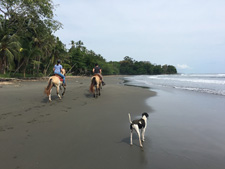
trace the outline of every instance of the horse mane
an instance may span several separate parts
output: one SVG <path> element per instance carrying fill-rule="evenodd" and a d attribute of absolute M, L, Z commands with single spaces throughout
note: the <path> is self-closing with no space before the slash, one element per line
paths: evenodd
<path fill-rule="evenodd" d="M 50 91 L 53 85 L 52 83 L 52 79 L 50 79 L 48 83 L 48 85 L 45 89 L 44 92 L 48 97 L 50 95 Z"/>
<path fill-rule="evenodd" d="M 61 69 L 63 75 L 64 75 L 65 77 L 66 73 L 65 69 Z"/>
<path fill-rule="evenodd" d="M 89 89 L 93 94 L 94 90 L 93 88 L 96 83 L 96 79 L 95 78 L 97 77 L 92 77 L 91 82 L 90 89 Z"/>

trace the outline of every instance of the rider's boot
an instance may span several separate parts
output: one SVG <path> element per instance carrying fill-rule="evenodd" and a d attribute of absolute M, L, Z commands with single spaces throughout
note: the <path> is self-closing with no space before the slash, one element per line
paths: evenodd
<path fill-rule="evenodd" d="M 102 84 L 103 86 L 106 85 L 104 81 L 102 81 Z"/>

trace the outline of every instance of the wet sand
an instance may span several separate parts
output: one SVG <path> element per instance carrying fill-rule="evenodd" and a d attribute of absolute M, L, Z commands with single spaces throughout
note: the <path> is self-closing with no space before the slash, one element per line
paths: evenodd
<path fill-rule="evenodd" d="M 62 100 L 59 100 L 54 89 L 51 103 L 48 102 L 48 98 L 42 93 L 48 82 L 44 81 L 31 81 L 19 82 L 9 85 L 0 85 L 0 109 L 0 154 L 1 168 L 8 169 L 61 169 L 72 168 L 87 169 L 94 168 L 103 169 L 148 167 L 148 155 L 146 150 L 139 147 L 137 137 L 134 135 L 134 144 L 131 148 L 129 144 L 129 130 L 128 113 L 131 113 L 133 119 L 138 116 L 144 111 L 151 112 L 151 108 L 145 104 L 144 100 L 156 94 L 155 93 L 143 88 L 122 85 L 122 76 L 110 76 L 104 78 L 107 85 L 103 87 L 102 94 L 98 99 L 93 98 L 89 91 L 90 77 L 67 78 L 67 90 L 65 95 Z M 146 138 L 146 142 L 150 139 Z"/>
<path fill-rule="evenodd" d="M 151 115 L 149 132 L 145 134 L 151 139 L 147 142 L 151 144 L 148 150 L 149 158 L 149 164 L 154 168 L 197 169 L 221 169 L 225 168 L 225 125 L 224 121 L 225 117 L 225 100 L 224 96 L 213 95 L 201 93 L 165 88 L 160 88 L 160 90 L 153 90 L 157 92 L 157 96 L 147 99 L 148 104 L 152 104 L 153 112 Z M 159 161 L 163 162 L 160 165 Z"/>

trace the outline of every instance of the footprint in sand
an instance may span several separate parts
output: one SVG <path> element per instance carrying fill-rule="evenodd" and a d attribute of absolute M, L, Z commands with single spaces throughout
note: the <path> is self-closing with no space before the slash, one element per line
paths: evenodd
<path fill-rule="evenodd" d="M 14 129 L 14 127 L 9 127 L 6 129 L 10 130 Z"/>
<path fill-rule="evenodd" d="M 34 119 L 33 120 L 26 122 L 29 123 L 33 123 L 37 121 L 38 120 Z"/>
<path fill-rule="evenodd" d="M 0 127 L 0 132 L 4 132 L 6 130 Z"/>
<path fill-rule="evenodd" d="M 15 115 L 13 116 L 15 117 L 22 116 L 22 114 L 17 114 Z"/>
<path fill-rule="evenodd" d="M 83 106 L 87 105 L 87 102 L 85 102 L 81 105 Z"/>

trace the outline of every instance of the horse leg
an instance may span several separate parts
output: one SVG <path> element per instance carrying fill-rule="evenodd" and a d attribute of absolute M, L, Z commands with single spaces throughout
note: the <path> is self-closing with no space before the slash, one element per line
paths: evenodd
<path fill-rule="evenodd" d="M 100 89 L 102 89 L 102 80 L 100 84 Z"/>
<path fill-rule="evenodd" d="M 55 88 L 57 88 L 57 94 L 59 98 L 60 100 L 61 98 L 61 97 L 59 93 L 59 85 Z"/>
<path fill-rule="evenodd" d="M 95 89 L 95 98 L 99 97 L 98 96 L 98 89 L 96 84 Z"/>
<path fill-rule="evenodd" d="M 101 80 L 100 82 L 97 86 L 97 90 L 99 97 L 101 95 L 100 91 L 101 87 Z"/>
<path fill-rule="evenodd" d="M 67 87 L 63 86 L 64 90 L 63 91 L 62 96 L 65 94 L 66 88 Z"/>
<path fill-rule="evenodd" d="M 52 101 L 51 98 L 52 87 L 50 90 L 49 99 L 50 103 Z"/>

